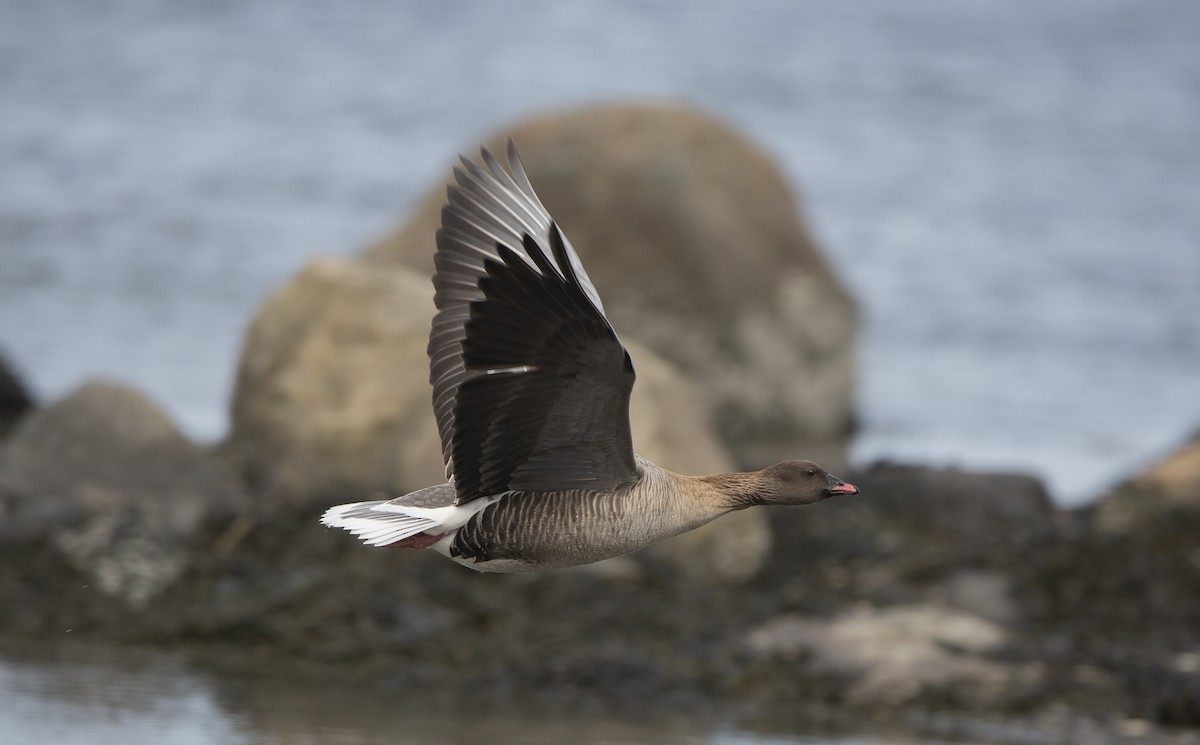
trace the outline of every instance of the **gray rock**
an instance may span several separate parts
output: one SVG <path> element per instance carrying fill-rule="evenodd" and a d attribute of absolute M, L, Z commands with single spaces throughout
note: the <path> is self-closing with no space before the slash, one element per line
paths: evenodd
<path fill-rule="evenodd" d="M 793 616 L 780 617 L 753 630 L 747 638 L 747 647 L 753 654 L 805 660 L 812 671 L 849 678 L 844 696 L 854 705 L 896 706 L 932 698 L 951 698 L 962 704 L 987 708 L 1003 708 L 1007 690 L 1020 678 L 1037 675 L 1036 668 L 1018 669 L 987 657 L 1003 647 L 1008 634 L 1000 627 L 976 616 L 932 605 L 910 605 L 885 609 L 861 608 L 827 620 Z"/>
<path fill-rule="evenodd" d="M 339 260 L 323 258 L 310 262 L 300 274 L 269 297 L 252 322 L 243 343 L 231 409 L 231 433 L 222 451 L 234 457 L 255 489 L 296 504 L 318 506 L 338 500 L 365 498 L 376 492 L 401 493 L 443 480 L 444 471 L 431 403 L 426 348 L 433 308 L 430 279 L 405 270 L 371 268 Z"/>
<path fill-rule="evenodd" d="M 1011 581 L 1002 572 L 968 569 L 962 569 L 954 572 L 945 580 L 931 588 L 927 595 L 931 601 L 975 615 L 992 622 L 1004 625 L 1015 622 L 1018 618 L 1018 612 L 1014 604 L 1011 589 Z"/>
<path fill-rule="evenodd" d="M 25 418 L 0 450 L 0 496 L 3 508 L 2 539 L 11 546 L 50 543 L 74 570 L 92 579 L 101 592 L 139 608 L 178 579 L 188 563 L 189 541 L 209 519 L 229 515 L 246 504 L 243 492 L 216 458 L 187 440 L 161 410 L 136 391 L 109 382 L 93 382 Z"/>

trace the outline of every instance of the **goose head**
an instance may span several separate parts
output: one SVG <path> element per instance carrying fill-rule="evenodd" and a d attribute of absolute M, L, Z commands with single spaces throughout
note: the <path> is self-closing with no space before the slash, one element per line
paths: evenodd
<path fill-rule="evenodd" d="M 835 495 L 852 495 L 858 493 L 858 488 L 829 473 L 817 464 L 804 460 L 790 460 L 775 464 L 758 472 L 757 495 L 760 504 L 798 505 L 814 503 Z"/>

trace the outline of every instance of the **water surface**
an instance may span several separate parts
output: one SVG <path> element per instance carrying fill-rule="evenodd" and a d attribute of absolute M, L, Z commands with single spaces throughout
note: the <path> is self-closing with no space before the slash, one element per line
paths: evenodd
<path fill-rule="evenodd" d="M 934 743 L 930 740 L 831 737 L 751 732 L 717 722 L 675 717 L 628 717 L 514 707 L 491 705 L 486 691 L 458 705 L 422 703 L 419 693 L 340 684 L 288 681 L 283 677 L 229 678 L 195 673 L 178 656 L 136 650 L 75 645 L 53 647 L 5 643 L 0 655 L 0 743 L 53 743 L 63 745 L 448 745 L 475 743 L 494 745 L 637 745 L 898 745 L 903 742 Z"/>
<path fill-rule="evenodd" d="M 56 397 L 98 373 L 132 382 L 159 400 L 198 438 L 221 437 L 241 333 L 262 298 L 316 253 L 349 254 L 397 223 L 422 190 L 442 177 L 454 154 L 497 127 L 542 109 L 598 100 L 669 99 L 696 103 L 741 127 L 774 154 L 801 191 L 807 216 L 826 251 L 864 307 L 858 460 L 884 457 L 1036 471 L 1065 503 L 1085 500 L 1200 427 L 1200 98 L 1200 5 L 1191 0 L 1068 0 L 1034 3 L 866 0 L 862 2 L 640 3 L 410 3 L 376 0 L 329 3 L 163 3 L 151 0 L 0 2 L 0 343 L 44 398 Z"/>

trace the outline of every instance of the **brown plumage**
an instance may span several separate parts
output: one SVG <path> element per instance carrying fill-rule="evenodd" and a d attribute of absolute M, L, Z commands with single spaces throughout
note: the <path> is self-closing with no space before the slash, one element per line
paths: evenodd
<path fill-rule="evenodd" d="M 635 375 L 632 362 L 606 317 L 598 295 L 573 248 L 539 202 L 510 141 L 507 153 L 511 174 L 484 148 L 482 167 L 464 158 L 442 214 L 435 257 L 435 314 L 428 348 L 433 400 L 449 481 L 388 501 L 362 502 L 329 508 L 321 522 L 346 529 L 373 545 L 429 546 L 472 568 L 488 571 L 518 571 L 583 564 L 626 553 L 666 537 L 700 526 L 730 511 L 764 504 L 808 504 L 836 494 L 855 494 L 858 490 L 807 461 L 787 461 L 756 472 L 687 477 L 663 469 L 634 454 L 627 411 Z"/>

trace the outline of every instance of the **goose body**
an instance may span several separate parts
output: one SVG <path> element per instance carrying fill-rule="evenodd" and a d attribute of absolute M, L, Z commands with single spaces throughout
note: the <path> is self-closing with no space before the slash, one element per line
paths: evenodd
<path fill-rule="evenodd" d="M 337 505 L 324 512 L 323 524 L 348 530 L 370 545 L 433 549 L 475 570 L 511 572 L 581 565 L 620 555 L 704 524 L 728 512 L 760 504 L 805 504 L 858 490 L 808 461 L 786 461 L 760 471 L 693 477 L 674 473 L 634 454 L 627 414 L 635 374 L 631 360 L 604 313 L 603 306 L 575 251 L 536 197 L 511 140 L 507 152 L 509 171 L 485 148 L 482 166 L 463 158 L 443 209 L 435 257 L 435 314 L 428 348 L 433 401 L 449 481 L 393 499 Z"/>

